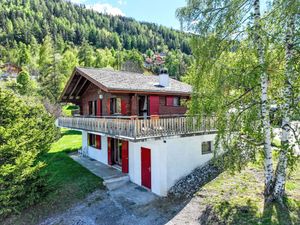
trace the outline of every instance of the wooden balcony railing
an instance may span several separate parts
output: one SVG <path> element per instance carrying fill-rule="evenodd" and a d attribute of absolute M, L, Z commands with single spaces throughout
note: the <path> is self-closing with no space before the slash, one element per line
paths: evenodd
<path fill-rule="evenodd" d="M 204 133 L 215 132 L 215 118 L 211 117 L 200 120 L 195 117 L 177 116 L 168 117 L 154 117 L 143 119 L 136 117 L 101 117 L 97 118 L 75 117 L 60 117 L 57 122 L 59 126 L 74 129 L 103 133 L 112 136 L 121 137 L 133 140 L 167 136 Z"/>

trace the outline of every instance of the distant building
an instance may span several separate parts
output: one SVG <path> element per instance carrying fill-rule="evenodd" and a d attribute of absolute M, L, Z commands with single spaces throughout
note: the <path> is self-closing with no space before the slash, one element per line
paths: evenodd
<path fill-rule="evenodd" d="M 7 80 L 16 79 L 18 75 L 22 70 L 21 67 L 18 66 L 14 64 L 10 63 L 6 63 L 6 64 L 0 66 L 0 78 L 4 80 Z"/>

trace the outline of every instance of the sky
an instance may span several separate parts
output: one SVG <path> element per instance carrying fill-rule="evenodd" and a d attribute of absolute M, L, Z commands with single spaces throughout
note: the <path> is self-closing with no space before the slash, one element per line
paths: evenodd
<path fill-rule="evenodd" d="M 99 12 L 115 15 L 120 15 L 133 18 L 139 21 L 153 22 L 158 24 L 177 29 L 180 29 L 180 24 L 178 20 L 175 16 L 176 8 L 182 7 L 186 5 L 186 0 L 68 0 L 77 4 L 84 4 L 88 7 Z"/>

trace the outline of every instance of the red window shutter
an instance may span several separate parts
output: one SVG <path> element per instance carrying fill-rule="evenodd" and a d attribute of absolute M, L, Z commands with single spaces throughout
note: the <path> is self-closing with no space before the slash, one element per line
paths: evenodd
<path fill-rule="evenodd" d="M 112 165 L 112 161 L 111 156 L 112 153 L 111 148 L 111 138 L 109 137 L 107 138 L 108 152 L 108 164 L 111 165 Z"/>
<path fill-rule="evenodd" d="M 101 149 L 101 136 L 100 135 L 96 135 L 96 147 L 97 149 Z"/>
<path fill-rule="evenodd" d="M 97 116 L 102 116 L 101 113 L 102 115 L 101 111 L 102 113 L 102 101 L 103 100 L 99 99 L 97 101 Z"/>
<path fill-rule="evenodd" d="M 110 115 L 110 98 L 107 98 L 107 106 L 106 104 L 107 108 L 107 115 Z"/>
<path fill-rule="evenodd" d="M 129 161 L 128 146 L 128 141 L 124 141 L 126 140 L 122 141 L 122 172 L 124 173 L 128 173 L 129 171 Z"/>
<path fill-rule="evenodd" d="M 122 99 L 121 102 L 121 114 L 123 115 L 127 115 L 126 105 L 126 101 Z"/>
<path fill-rule="evenodd" d="M 159 96 L 150 96 L 149 99 L 149 111 L 150 115 L 159 115 Z"/>
<path fill-rule="evenodd" d="M 169 106 L 173 106 L 173 97 L 171 96 L 167 96 L 166 99 L 166 105 Z"/>

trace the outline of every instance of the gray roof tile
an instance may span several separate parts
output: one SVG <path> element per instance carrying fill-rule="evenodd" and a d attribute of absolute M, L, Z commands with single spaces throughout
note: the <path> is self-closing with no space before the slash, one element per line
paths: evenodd
<path fill-rule="evenodd" d="M 110 90 L 116 90 L 150 92 L 175 93 L 184 94 L 190 94 L 192 91 L 192 87 L 185 83 L 170 78 L 169 87 L 161 87 L 157 86 L 159 83 L 159 76 L 155 75 L 145 75 L 143 74 L 124 71 L 116 71 L 111 69 L 85 68 L 77 67 L 77 71 L 81 72 L 90 77 L 104 86 Z"/>

